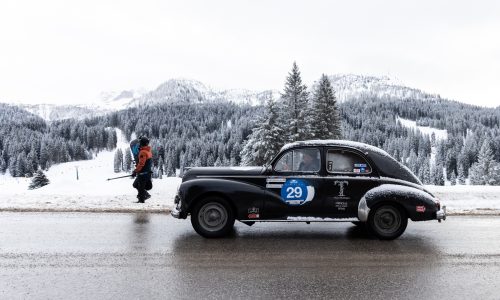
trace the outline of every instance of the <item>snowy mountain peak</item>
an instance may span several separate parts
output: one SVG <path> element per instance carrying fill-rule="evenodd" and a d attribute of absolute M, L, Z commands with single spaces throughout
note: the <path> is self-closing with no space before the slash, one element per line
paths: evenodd
<path fill-rule="evenodd" d="M 391 98 L 406 99 L 439 99 L 438 95 L 426 93 L 418 89 L 407 87 L 397 79 L 386 76 L 375 76 L 348 74 L 337 74 L 329 76 L 334 90 L 339 101 L 343 101 L 363 97 Z"/>
<path fill-rule="evenodd" d="M 134 99 L 139 98 L 146 93 L 146 89 L 139 89 L 135 90 L 125 90 L 118 92 L 114 91 L 101 93 L 100 100 L 90 105 L 93 106 L 92 107 L 105 110 L 111 110 L 111 111 L 123 109 L 130 107 Z"/>
<path fill-rule="evenodd" d="M 232 102 L 237 104 L 260 105 L 266 100 L 270 92 L 276 96 L 277 92 L 269 91 L 254 91 L 243 89 L 231 89 L 227 90 L 210 87 L 197 80 L 180 78 L 176 79 L 171 79 L 160 85 L 154 90 L 145 94 L 141 97 L 134 100 L 131 104 L 132 106 L 139 105 L 148 105 L 164 103 L 191 103 L 224 102 Z"/>

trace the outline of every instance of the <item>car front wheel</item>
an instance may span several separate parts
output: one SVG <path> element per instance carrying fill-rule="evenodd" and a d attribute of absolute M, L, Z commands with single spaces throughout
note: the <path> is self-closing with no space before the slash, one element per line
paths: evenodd
<path fill-rule="evenodd" d="M 209 197 L 198 202 L 191 213 L 191 223 L 196 232 L 202 236 L 208 238 L 219 238 L 228 235 L 233 228 L 235 220 L 234 213 L 230 205 L 225 199 L 217 197 Z"/>
<path fill-rule="evenodd" d="M 405 230 L 407 226 L 408 220 L 406 214 L 402 209 L 397 206 L 388 204 L 378 206 L 371 210 L 369 216 L 368 221 L 368 225 L 370 232 L 380 239 L 385 240 L 392 240 L 398 238 Z"/>

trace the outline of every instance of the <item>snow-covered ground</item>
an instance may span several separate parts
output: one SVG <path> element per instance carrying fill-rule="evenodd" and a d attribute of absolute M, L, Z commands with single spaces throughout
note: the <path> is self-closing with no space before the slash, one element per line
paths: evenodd
<path fill-rule="evenodd" d="M 106 163 L 106 169 L 96 165 L 92 167 L 90 162 L 77 162 L 62 164 L 51 169 L 48 173 L 51 184 L 36 190 L 27 190 L 30 179 L 20 178 L 14 178 L 4 175 L 0 176 L 0 210 L 19 211 L 128 211 L 146 210 L 153 212 L 168 212 L 173 206 L 173 201 L 176 191 L 182 179 L 173 177 L 153 180 L 152 198 L 147 200 L 145 204 L 132 203 L 136 200 L 136 191 L 131 185 L 133 180 L 127 178 L 107 182 L 105 178 L 122 175 L 113 173 L 111 163 Z M 425 186 L 428 190 L 441 200 L 442 205 L 446 205 L 450 214 L 495 214 L 500 215 L 500 186 Z M 76 180 L 74 165 L 79 165 L 80 180 Z M 111 159 L 112 155 L 101 153 L 98 159 L 107 157 Z"/>
<path fill-rule="evenodd" d="M 447 130 L 443 129 L 443 130 L 431 127 L 425 126 L 418 126 L 415 121 L 410 120 L 397 117 L 396 120 L 400 122 L 402 126 L 409 128 L 412 128 L 421 132 L 422 134 L 431 136 L 434 133 L 436 140 L 443 140 L 447 139 Z"/>
<path fill-rule="evenodd" d="M 63 211 L 130 211 L 146 209 L 150 211 L 166 211 L 172 207 L 174 197 L 181 180 L 180 178 L 153 179 L 153 189 L 149 193 L 153 196 L 143 204 L 135 203 L 137 191 L 132 187 L 133 179 L 127 178 L 107 181 L 108 178 L 126 175 L 128 173 L 114 173 L 113 166 L 114 151 L 102 151 L 92 160 L 63 163 L 51 167 L 46 173 L 50 181 L 49 185 L 33 190 L 28 190 L 31 178 L 14 178 L 7 174 L 0 176 L 0 210 L 40 210 Z M 128 143 L 124 141 L 121 131 L 117 131 L 118 141 L 118 146 L 126 152 L 129 148 Z M 76 179 L 76 170 L 78 166 L 79 180 Z"/>
<path fill-rule="evenodd" d="M 425 187 L 439 199 L 442 205 L 446 205 L 447 209 L 450 214 L 491 214 L 500 215 L 500 186 L 476 186 L 466 185 L 444 186 L 437 186 L 429 185 Z"/>
<path fill-rule="evenodd" d="M 92 160 L 65 163 L 53 166 L 46 174 L 50 181 L 50 185 L 34 190 L 27 190 L 31 179 L 27 178 L 14 178 L 6 174 L 0 176 L 0 210 L 21 211 L 128 211 L 146 210 L 153 212 L 168 212 L 173 206 L 173 201 L 178 186 L 181 182 L 181 178 L 173 177 L 153 180 L 152 198 L 148 199 L 145 204 L 134 203 L 136 199 L 136 190 L 132 188 L 133 180 L 128 178 L 109 181 L 105 179 L 128 174 L 124 173 L 114 173 L 113 168 L 114 151 L 102 151 Z M 435 194 L 448 209 L 451 214 L 500 214 L 500 186 L 467 186 L 425 186 L 428 190 Z M 122 134 L 118 130 L 118 147 L 128 152 L 128 144 L 123 138 Z M 76 179 L 76 168 L 78 166 L 79 180 Z"/>

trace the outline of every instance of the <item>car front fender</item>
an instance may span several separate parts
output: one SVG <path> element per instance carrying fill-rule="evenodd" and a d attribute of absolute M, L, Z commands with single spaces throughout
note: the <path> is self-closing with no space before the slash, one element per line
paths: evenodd
<path fill-rule="evenodd" d="M 264 193 L 264 189 L 260 186 L 254 184 L 233 180 L 217 178 L 200 178 L 198 179 L 192 179 L 181 184 L 179 192 L 182 196 L 183 205 L 182 206 L 184 211 L 190 213 L 196 202 L 205 197 L 212 196 L 217 196 L 222 197 L 229 201 L 233 206 L 237 219 L 246 219 L 248 215 L 248 208 L 261 208 L 263 204 Z"/>

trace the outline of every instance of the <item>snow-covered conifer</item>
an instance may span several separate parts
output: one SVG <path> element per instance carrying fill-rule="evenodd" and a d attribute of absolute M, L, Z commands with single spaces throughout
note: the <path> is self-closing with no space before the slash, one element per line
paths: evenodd
<path fill-rule="evenodd" d="M 469 172 L 470 176 L 470 183 L 474 185 L 491 185 L 500 184 L 500 183 L 496 183 L 495 165 L 499 163 L 494 161 L 494 157 L 491 148 L 489 140 L 485 139 L 481 147 L 480 151 L 478 155 L 478 161 L 472 165 Z"/>
<path fill-rule="evenodd" d="M 283 133 L 284 131 L 278 121 L 278 110 L 277 105 L 270 95 L 267 101 L 264 116 L 259 119 L 257 127 L 252 131 L 244 145 L 242 152 L 241 150 L 242 165 L 264 165 L 269 163 L 276 154 L 277 154 L 284 143 Z"/>
<path fill-rule="evenodd" d="M 119 148 L 115 151 L 114 160 L 114 172 L 117 173 L 123 170 L 123 153 L 121 149 Z"/>
<path fill-rule="evenodd" d="M 29 188 L 30 190 L 39 188 L 49 184 L 50 182 L 48 178 L 46 176 L 40 168 L 35 174 L 35 175 L 32 179 L 31 184 L 30 182 Z"/>
<path fill-rule="evenodd" d="M 281 121 L 284 128 L 287 141 L 294 141 L 308 139 L 311 135 L 310 129 L 308 126 L 307 118 L 311 116 L 312 114 L 308 101 L 308 97 L 307 86 L 302 83 L 301 75 L 297 65 L 294 61 L 291 72 L 289 72 L 285 85 L 284 92 L 282 95 L 282 102 Z"/>
<path fill-rule="evenodd" d="M 131 151 L 127 149 L 126 151 L 125 149 L 125 153 L 124 164 L 123 171 L 129 172 L 131 170 L 132 164 L 132 158 Z"/>
<path fill-rule="evenodd" d="M 314 94 L 312 105 L 312 118 L 310 118 L 310 126 L 311 133 L 315 139 L 341 139 L 341 125 L 340 116 L 338 110 L 336 98 L 330 81 L 327 76 L 323 74 Z"/>

